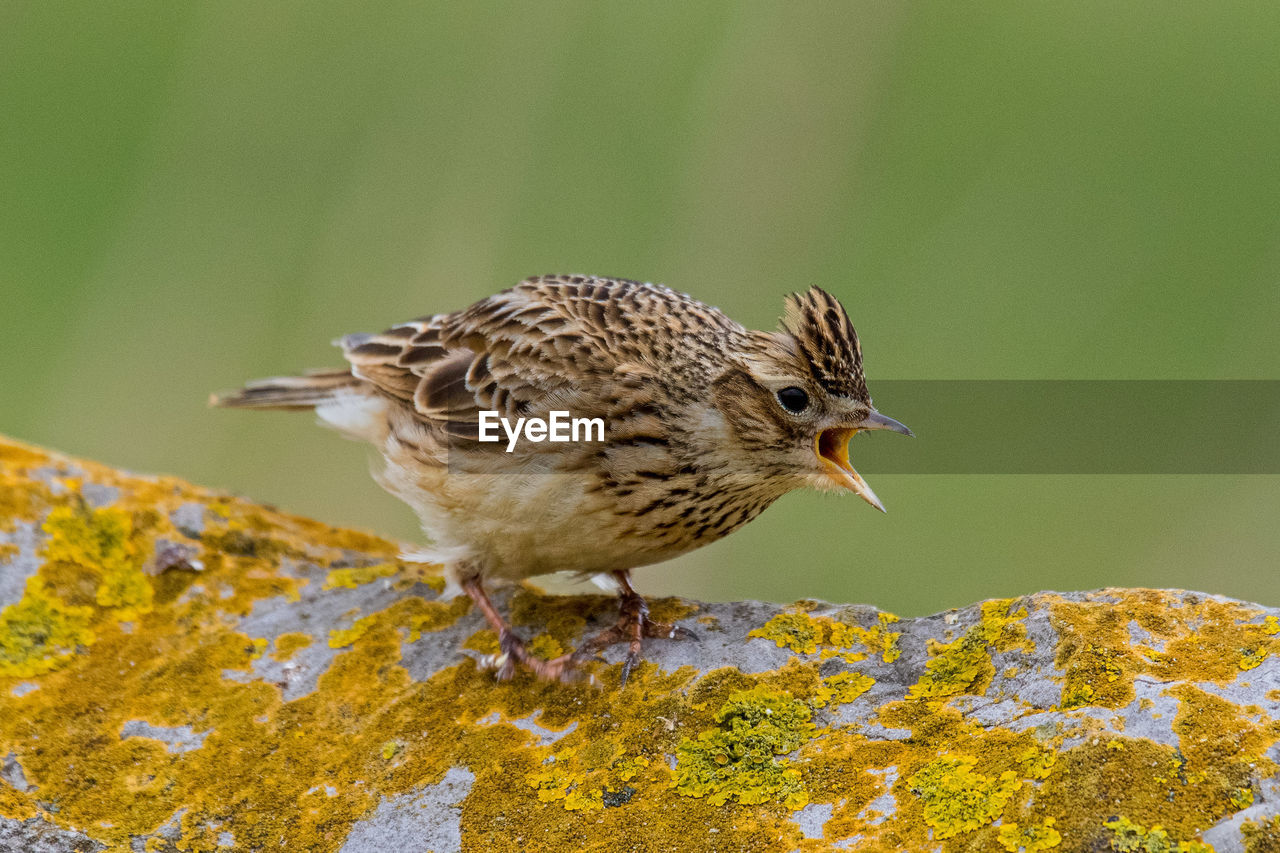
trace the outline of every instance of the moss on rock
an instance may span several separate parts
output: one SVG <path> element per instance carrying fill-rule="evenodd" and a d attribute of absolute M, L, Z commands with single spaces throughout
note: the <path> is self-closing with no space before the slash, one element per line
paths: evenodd
<path fill-rule="evenodd" d="M 1209 850 L 1203 835 L 1241 825 L 1233 849 L 1274 849 L 1275 753 L 1280 742 L 1280 614 L 1254 605 L 1177 591 L 1109 590 L 992 601 L 944 616 L 905 620 L 863 606 L 653 603 L 654 618 L 680 621 L 703 636 L 700 643 L 652 641 L 625 689 L 618 690 L 621 650 L 610 650 L 578 683 L 497 682 L 476 663 L 497 641 L 465 599 L 444 600 L 439 568 L 402 561 L 397 544 L 272 510 L 166 478 L 143 478 L 0 439 L 0 572 L 12 573 L 0 609 L 0 824 L 26 821 L 118 850 L 300 849 L 336 852 L 365 824 L 381 825 L 384 805 L 415 796 L 422 814 L 454 822 L 462 850 L 828 850 L 843 842 L 860 851 Z M 541 655 L 555 656 L 616 618 L 615 602 L 604 596 L 549 597 L 522 587 L 500 596 Z M 173 519 L 204 518 L 199 529 Z"/>

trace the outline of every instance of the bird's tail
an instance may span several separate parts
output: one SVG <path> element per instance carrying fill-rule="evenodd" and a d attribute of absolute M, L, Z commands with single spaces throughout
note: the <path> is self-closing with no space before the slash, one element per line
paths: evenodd
<path fill-rule="evenodd" d="M 345 369 L 313 371 L 300 376 L 275 377 L 258 380 L 249 383 L 239 390 L 211 395 L 210 405 L 223 407 L 298 410 L 308 410 L 332 401 L 345 392 L 357 389 L 363 382 Z"/>

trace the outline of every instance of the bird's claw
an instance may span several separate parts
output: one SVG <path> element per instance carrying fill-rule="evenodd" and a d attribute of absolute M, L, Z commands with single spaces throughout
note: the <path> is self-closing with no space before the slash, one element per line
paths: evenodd
<path fill-rule="evenodd" d="M 649 618 L 646 608 L 632 608 L 624 606 L 621 614 L 616 623 L 583 642 L 582 646 L 576 654 L 579 661 L 599 658 L 602 651 L 611 646 L 622 643 L 628 643 L 630 647 L 622 662 L 619 680 L 619 689 L 623 688 L 642 660 L 641 652 L 644 639 L 693 640 L 698 642 L 699 638 L 692 630 L 669 623 L 660 623 Z"/>
<path fill-rule="evenodd" d="M 619 684 L 618 689 L 621 690 L 625 687 L 632 671 L 640 664 L 641 657 L 638 651 L 634 650 L 628 653 L 623 660 L 619 678 Z"/>
<path fill-rule="evenodd" d="M 669 635 L 664 635 L 665 638 L 675 640 L 691 640 L 695 642 L 701 642 L 701 637 L 693 631 L 677 625 L 670 626 L 671 631 Z"/>
<path fill-rule="evenodd" d="M 578 653 L 569 653 L 550 660 L 544 660 L 531 654 L 522 638 L 513 631 L 508 629 L 499 632 L 499 654 L 481 657 L 477 663 L 481 668 L 493 671 L 496 681 L 507 681 L 513 678 L 518 667 L 522 666 L 529 670 L 540 680 L 568 683 L 577 679 L 580 674 Z"/>

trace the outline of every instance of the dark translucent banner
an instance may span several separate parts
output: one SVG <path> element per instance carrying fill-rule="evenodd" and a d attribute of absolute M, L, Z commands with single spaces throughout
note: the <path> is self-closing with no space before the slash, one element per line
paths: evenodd
<path fill-rule="evenodd" d="M 852 440 L 850 458 L 861 473 L 959 474 L 1280 474 L 1280 380 L 1113 380 L 873 380 L 868 383 L 878 410 L 908 425 L 917 435 L 912 440 L 884 432 L 861 433 Z"/>
<path fill-rule="evenodd" d="M 850 461 L 863 474 L 1280 474 L 1280 380 L 1224 380 L 1202 381 L 1150 380 L 871 380 L 869 384 L 878 410 L 910 427 L 916 437 L 905 437 L 886 430 L 858 433 L 849 444 Z M 516 427 L 512 434 L 495 423 L 460 422 L 450 426 L 449 470 L 476 472 L 477 464 L 463 461 L 477 449 L 480 434 L 490 441 L 485 457 L 500 449 L 534 440 L 540 460 L 517 469 L 489 468 L 494 474 L 529 476 L 556 470 L 556 451 L 580 440 L 608 443 L 610 424 L 574 423 L 570 412 L 558 412 L 559 422 L 540 424 L 535 438 Z"/>

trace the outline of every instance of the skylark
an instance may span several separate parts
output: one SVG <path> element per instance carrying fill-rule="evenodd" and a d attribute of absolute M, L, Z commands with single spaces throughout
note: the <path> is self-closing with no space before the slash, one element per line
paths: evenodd
<path fill-rule="evenodd" d="M 644 599 L 630 586 L 630 570 L 679 555 L 727 536 L 792 489 L 849 490 L 883 512 L 881 501 L 849 463 L 848 442 L 858 431 L 887 429 L 910 436 L 908 428 L 874 410 L 864 379 L 859 339 L 841 303 L 818 287 L 790 297 L 778 332 L 750 331 L 718 310 L 664 286 L 609 278 L 558 275 L 532 278 L 462 310 L 401 323 L 379 334 L 349 334 L 338 341 L 349 364 L 345 368 L 257 381 L 212 401 L 225 407 L 313 409 L 324 423 L 373 444 L 385 459 L 377 480 L 415 510 L 434 545 L 420 557 L 444 564 L 448 575 L 472 598 L 499 636 L 498 677 L 509 678 L 520 665 L 543 678 L 567 677 L 582 660 L 617 642 L 629 643 L 621 681 L 638 662 L 644 637 L 682 638 L 688 631 L 650 620 Z M 516 580 L 564 570 L 613 578 L 620 596 L 620 619 L 572 653 L 547 662 L 532 655 L 486 595 L 485 581 Z M 560 441 L 481 441 L 481 418 L 548 419 L 554 411 L 604 421 L 603 441 Z"/>

